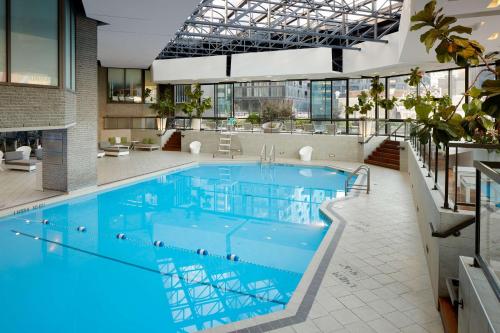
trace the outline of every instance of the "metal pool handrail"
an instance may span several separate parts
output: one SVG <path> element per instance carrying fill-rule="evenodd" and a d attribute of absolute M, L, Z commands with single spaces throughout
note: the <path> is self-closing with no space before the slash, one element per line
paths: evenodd
<path fill-rule="evenodd" d="M 260 157 L 260 162 L 266 161 L 267 157 L 266 155 L 267 153 L 267 148 L 266 144 L 264 144 L 261 150 Z"/>
<path fill-rule="evenodd" d="M 366 188 L 366 193 L 369 194 L 370 188 L 370 168 L 367 164 L 362 164 L 355 170 L 349 174 L 345 181 L 345 195 L 347 196 L 348 191 L 351 190 L 365 190 Z M 363 170 L 367 176 L 367 180 L 366 184 L 354 184 L 350 186 L 349 185 L 349 181 L 356 175 L 360 175 Z"/>
<path fill-rule="evenodd" d="M 272 145 L 269 156 L 269 161 L 270 163 L 275 162 L 275 145 Z"/>

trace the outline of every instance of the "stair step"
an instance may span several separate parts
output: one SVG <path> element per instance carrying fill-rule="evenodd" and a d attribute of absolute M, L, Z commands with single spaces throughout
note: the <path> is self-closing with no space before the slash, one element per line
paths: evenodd
<path fill-rule="evenodd" d="M 401 154 L 390 151 L 387 151 L 376 149 L 378 150 L 373 151 L 371 155 L 373 156 L 375 155 L 382 156 L 386 157 L 399 159 L 400 155 Z"/>
<path fill-rule="evenodd" d="M 365 163 L 375 165 L 392 169 L 396 170 L 400 170 L 400 166 L 392 163 L 388 163 L 376 161 L 374 160 L 369 159 L 365 160 Z"/>
<path fill-rule="evenodd" d="M 395 149 L 383 147 L 380 147 L 375 150 L 376 151 L 391 154 L 397 155 L 398 156 L 400 155 L 400 151 L 399 149 Z"/>
<path fill-rule="evenodd" d="M 395 159 L 385 158 L 378 156 L 370 156 L 367 160 L 375 161 L 384 163 L 388 163 L 393 164 L 399 166 L 399 159 Z"/>
<path fill-rule="evenodd" d="M 439 297 L 438 302 L 439 306 L 440 314 L 442 320 L 444 331 L 446 333 L 458 333 L 458 314 L 456 309 L 451 302 L 450 297 Z"/>

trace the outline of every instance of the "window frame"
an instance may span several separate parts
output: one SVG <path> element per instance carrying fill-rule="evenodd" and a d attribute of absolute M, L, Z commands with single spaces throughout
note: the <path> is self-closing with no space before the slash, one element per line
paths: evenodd
<path fill-rule="evenodd" d="M 57 66 L 58 74 L 57 72 L 58 81 L 57 85 L 48 85 L 25 83 L 12 82 L 11 77 L 12 66 L 11 53 L 11 34 L 12 30 L 11 9 L 11 2 L 16 0 L 5 0 L 5 35 L 5 44 L 5 59 L 6 81 L 0 81 L 0 86 L 8 86 L 27 87 L 65 90 L 72 93 L 76 93 L 76 68 L 77 50 L 76 45 L 77 41 L 76 26 L 76 18 L 78 13 L 74 5 L 70 11 L 73 15 L 74 44 L 72 55 L 74 56 L 75 68 L 73 75 L 74 75 L 74 90 L 68 89 L 66 87 L 65 59 L 66 55 L 65 46 L 65 38 L 66 20 L 65 16 L 66 12 L 66 5 L 65 0 L 57 0 L 57 6 L 58 10 L 57 17 L 57 36 L 58 40 L 57 45 Z M 73 0 L 69 1 L 73 4 Z"/>
<path fill-rule="evenodd" d="M 112 67 L 105 67 L 106 71 L 106 98 L 107 104 L 117 104 L 140 105 L 150 105 L 155 103 L 147 102 L 145 100 L 146 78 L 146 71 L 152 71 L 149 69 L 132 68 Z M 127 85 L 127 70 L 141 70 L 141 102 L 139 103 L 131 101 L 113 101 L 110 95 L 109 96 L 110 91 L 109 80 L 109 69 L 114 69 L 123 70 L 123 86 L 126 87 Z M 160 85 L 156 84 L 157 94 L 157 98 L 159 91 L 159 86 Z"/>

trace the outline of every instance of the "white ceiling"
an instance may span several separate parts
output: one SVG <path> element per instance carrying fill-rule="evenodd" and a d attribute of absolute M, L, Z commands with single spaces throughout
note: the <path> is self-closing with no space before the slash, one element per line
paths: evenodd
<path fill-rule="evenodd" d="M 84 5 L 87 16 L 108 24 L 98 27 L 98 58 L 103 66 L 108 67 L 148 68 L 156 57 L 174 35 L 198 4 L 200 0 L 83 0 Z"/>

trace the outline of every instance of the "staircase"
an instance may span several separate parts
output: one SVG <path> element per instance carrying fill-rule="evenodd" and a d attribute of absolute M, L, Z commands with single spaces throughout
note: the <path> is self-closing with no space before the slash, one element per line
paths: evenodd
<path fill-rule="evenodd" d="M 181 151 L 181 131 L 177 131 L 173 133 L 172 134 L 165 144 L 162 149 L 164 151 Z"/>
<path fill-rule="evenodd" d="M 400 170 L 400 142 L 398 141 L 385 140 L 366 160 L 365 158 L 365 163 L 375 165 L 392 169 L 396 170 Z"/>

